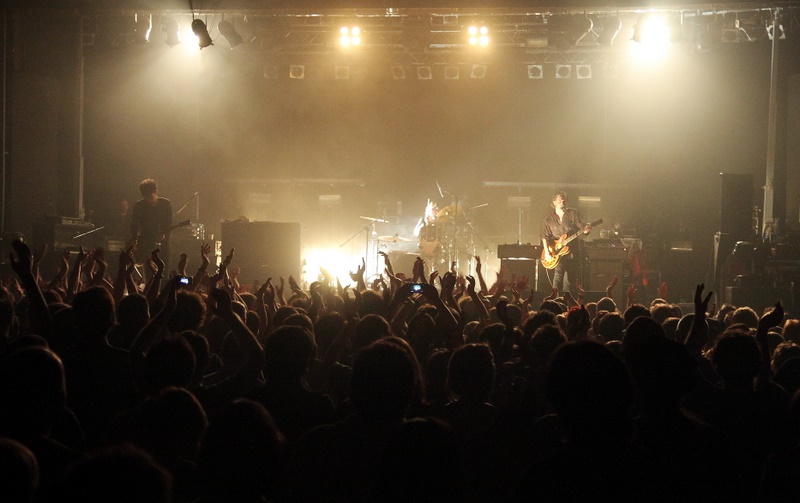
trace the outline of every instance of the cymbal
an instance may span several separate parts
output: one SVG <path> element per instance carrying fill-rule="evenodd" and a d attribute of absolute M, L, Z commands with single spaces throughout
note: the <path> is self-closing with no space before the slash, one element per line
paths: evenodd
<path fill-rule="evenodd" d="M 442 223 L 448 223 L 453 221 L 464 216 L 465 212 L 463 206 L 449 205 L 440 209 L 437 214 L 437 222 Z"/>
<path fill-rule="evenodd" d="M 398 235 L 389 235 L 385 236 L 378 236 L 377 240 L 381 241 L 388 242 L 410 242 L 411 240 L 407 238 L 402 237 Z"/>

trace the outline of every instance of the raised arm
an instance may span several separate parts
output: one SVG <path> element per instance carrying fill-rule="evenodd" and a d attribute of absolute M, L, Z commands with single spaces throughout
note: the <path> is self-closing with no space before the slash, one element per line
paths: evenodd
<path fill-rule="evenodd" d="M 40 289 L 33 271 L 33 255 L 28 245 L 19 240 L 13 240 L 12 245 L 13 252 L 9 253 L 9 264 L 17 276 L 24 291 L 30 302 L 29 312 L 30 322 L 39 335 L 52 343 L 53 332 L 51 315 L 44 297 Z"/>
<path fill-rule="evenodd" d="M 696 286 L 694 297 L 694 315 L 689 333 L 685 341 L 685 345 L 691 354 L 696 358 L 701 356 L 702 350 L 708 339 L 708 325 L 706 319 L 708 304 L 713 292 L 709 292 L 704 299 L 702 296 L 705 285 L 701 283 Z"/>

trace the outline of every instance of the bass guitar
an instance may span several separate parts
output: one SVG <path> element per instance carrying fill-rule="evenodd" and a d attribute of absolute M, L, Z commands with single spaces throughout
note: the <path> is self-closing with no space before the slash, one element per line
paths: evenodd
<path fill-rule="evenodd" d="M 552 246 L 550 250 L 550 259 L 546 258 L 546 254 L 547 250 L 542 249 L 541 262 L 544 268 L 550 270 L 556 267 L 561 257 L 568 254 L 571 251 L 567 245 L 573 240 L 581 235 L 585 234 L 583 230 L 579 230 L 569 235 L 565 234 L 558 238 Z M 604 223 L 602 218 L 588 224 L 591 228 Z"/>

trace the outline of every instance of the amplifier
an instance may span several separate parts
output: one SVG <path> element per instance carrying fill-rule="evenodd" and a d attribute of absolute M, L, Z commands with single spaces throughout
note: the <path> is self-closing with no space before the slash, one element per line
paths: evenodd
<path fill-rule="evenodd" d="M 584 251 L 589 260 L 612 261 L 625 261 L 628 257 L 628 248 L 623 246 L 616 247 L 600 246 L 585 246 Z"/>
<path fill-rule="evenodd" d="M 506 244 L 498 245 L 498 249 L 497 254 L 498 258 L 503 259 L 517 258 L 524 259 L 537 259 L 541 257 L 542 246 L 528 243 L 524 244 Z"/>

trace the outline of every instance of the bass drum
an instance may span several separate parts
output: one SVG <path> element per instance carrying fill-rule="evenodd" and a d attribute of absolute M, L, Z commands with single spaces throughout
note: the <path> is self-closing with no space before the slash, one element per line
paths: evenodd
<path fill-rule="evenodd" d="M 419 237 L 419 247 L 420 257 L 421 255 L 425 260 L 440 256 L 443 252 L 444 244 L 444 228 L 431 224 L 425 226 L 420 230 Z"/>

